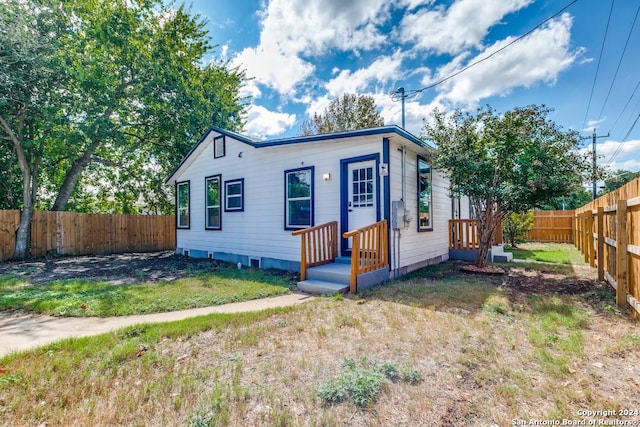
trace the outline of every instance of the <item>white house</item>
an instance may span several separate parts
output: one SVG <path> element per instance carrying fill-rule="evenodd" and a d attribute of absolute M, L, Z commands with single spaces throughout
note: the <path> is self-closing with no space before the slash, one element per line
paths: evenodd
<path fill-rule="evenodd" d="M 260 141 L 212 126 L 166 181 L 176 186 L 177 253 L 195 257 L 206 257 L 251 266 L 299 271 L 312 263 L 302 260 L 301 237 L 291 232 L 337 221 L 338 242 L 329 237 L 329 244 L 337 243 L 337 253 L 332 253 L 330 261 L 335 257 L 349 265 L 353 239 L 343 237 L 343 233 L 385 220 L 389 223 L 379 252 L 388 257 L 388 265 L 377 266 L 376 282 L 434 263 L 448 259 L 448 220 L 465 210 L 450 198 L 448 181 L 429 164 L 430 146 L 396 125 L 348 132 Z"/>

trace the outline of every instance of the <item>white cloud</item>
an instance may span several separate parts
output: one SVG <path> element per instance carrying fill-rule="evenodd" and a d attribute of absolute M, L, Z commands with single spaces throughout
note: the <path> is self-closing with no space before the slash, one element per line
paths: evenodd
<path fill-rule="evenodd" d="M 247 77 L 255 77 L 258 83 L 265 84 L 283 94 L 291 95 L 297 84 L 311 75 L 316 68 L 302 57 L 318 56 L 334 48 L 343 51 L 354 51 L 369 50 L 384 43 L 385 39 L 376 26 L 385 19 L 385 15 L 389 6 L 386 0 L 354 0 L 347 2 L 340 0 L 271 0 L 260 14 L 262 28 L 259 45 L 254 48 L 246 48 L 234 58 L 234 65 L 238 65 L 247 70 Z"/>
<path fill-rule="evenodd" d="M 599 164 L 606 165 L 613 171 L 620 169 L 635 171 L 640 171 L 640 139 L 636 139 L 623 142 L 608 140 L 602 143 L 597 143 L 596 150 Z M 591 144 L 585 149 L 590 150 Z M 615 158 L 612 159 L 615 153 Z"/>
<path fill-rule="evenodd" d="M 248 112 L 247 119 L 247 125 L 244 131 L 249 135 L 264 139 L 267 137 L 281 134 L 294 124 L 296 119 L 296 115 L 271 111 L 259 105 L 252 105 Z"/>
<path fill-rule="evenodd" d="M 247 77 L 255 79 L 256 83 L 264 84 L 276 90 L 282 94 L 291 95 L 296 85 L 307 78 L 314 72 L 315 68 L 313 65 L 292 54 L 287 55 L 280 49 L 276 46 L 260 47 L 254 48 L 247 48 L 240 52 L 232 61 L 234 65 L 246 70 Z"/>
<path fill-rule="evenodd" d="M 606 121 L 606 117 L 598 120 L 589 120 L 586 125 L 586 127 L 581 131 L 584 132 L 591 132 L 600 124 Z"/>
<path fill-rule="evenodd" d="M 254 80 L 249 80 L 244 83 L 240 88 L 239 92 L 239 96 L 242 98 L 250 97 L 254 100 L 260 97 L 262 93 L 256 84 Z"/>
<path fill-rule="evenodd" d="M 401 78 L 402 74 L 401 66 L 403 58 L 402 53 L 398 51 L 394 55 L 381 57 L 372 63 L 369 67 L 360 69 L 354 72 L 347 70 L 340 71 L 338 75 L 326 84 L 325 86 L 331 96 L 335 97 L 340 96 L 345 93 L 357 93 L 371 84 L 371 83 L 378 82 L 382 83 Z"/>
<path fill-rule="evenodd" d="M 415 43 L 415 47 L 419 49 L 432 50 L 439 53 L 458 54 L 465 48 L 474 47 L 479 48 L 483 39 L 491 27 L 499 23 L 505 15 L 517 11 L 530 4 L 534 0 L 503 0 L 497 1 L 475 0 L 458 0 L 447 9 L 443 6 L 432 9 L 421 9 L 413 14 L 407 14 L 401 21 L 400 37 L 403 42 Z"/>
<path fill-rule="evenodd" d="M 433 4 L 435 0 L 399 0 L 399 2 L 398 2 L 401 7 L 405 7 L 410 11 L 418 7 L 418 6 L 427 5 Z"/>
<path fill-rule="evenodd" d="M 443 106 L 436 100 L 428 104 L 421 104 L 417 99 L 405 101 L 405 129 L 416 136 L 420 135 L 424 119 L 428 118 L 435 108 L 443 109 Z M 381 108 L 381 115 L 384 119 L 386 125 L 396 125 L 401 126 L 402 122 L 402 103 L 399 101 L 393 101 L 388 94 L 381 93 L 373 96 L 377 106 Z"/>
<path fill-rule="evenodd" d="M 307 117 L 312 117 L 314 113 L 322 114 L 324 110 L 328 107 L 332 99 L 328 95 L 324 95 L 313 99 L 308 99 L 306 103 L 307 104 L 306 113 Z"/>
<path fill-rule="evenodd" d="M 506 96 L 513 88 L 521 86 L 530 87 L 541 82 L 554 85 L 559 73 L 571 66 L 582 53 L 581 49 L 570 51 L 570 42 L 572 19 L 568 13 L 550 22 L 513 45 L 484 62 L 478 64 L 438 87 L 441 98 L 457 103 L 474 105 L 481 99 L 496 95 Z M 509 37 L 488 47 L 474 58 L 470 58 L 467 63 L 471 63 L 483 58 L 511 42 L 515 37 Z M 435 80 L 451 73 L 451 67 L 442 67 Z"/>

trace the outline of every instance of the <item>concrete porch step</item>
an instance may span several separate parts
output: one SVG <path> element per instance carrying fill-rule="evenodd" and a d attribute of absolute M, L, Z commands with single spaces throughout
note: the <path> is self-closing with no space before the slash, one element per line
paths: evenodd
<path fill-rule="evenodd" d="M 350 264 L 340 263 L 331 263 L 310 268 L 306 270 L 306 279 L 311 280 L 315 280 L 328 282 L 332 282 L 348 286 L 350 282 L 350 276 L 351 272 L 350 268 Z"/>
<path fill-rule="evenodd" d="M 491 251 L 491 262 L 510 262 L 513 258 L 513 254 L 509 252 L 504 252 L 504 245 L 498 245 L 492 246 Z"/>
<path fill-rule="evenodd" d="M 347 293 L 349 290 L 349 285 L 347 284 L 317 280 L 310 279 L 298 282 L 297 286 L 299 290 L 308 293 L 321 295 L 326 294 Z"/>

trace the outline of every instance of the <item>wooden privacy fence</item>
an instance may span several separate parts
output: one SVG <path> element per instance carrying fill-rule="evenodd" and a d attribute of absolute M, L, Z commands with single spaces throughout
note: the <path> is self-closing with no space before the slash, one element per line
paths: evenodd
<path fill-rule="evenodd" d="M 590 263 L 593 267 L 597 266 L 599 280 L 606 280 L 616 291 L 616 301 L 619 306 L 630 306 L 635 310 L 634 315 L 640 318 L 640 177 L 615 191 L 605 195 L 576 210 L 575 221 L 575 246 L 585 255 L 585 261 Z"/>
<path fill-rule="evenodd" d="M 38 257 L 53 251 L 63 255 L 76 255 L 155 251 L 175 249 L 175 216 L 125 215 L 85 214 L 67 212 L 35 211 L 32 223 L 31 236 L 31 256 Z M 0 261 L 8 259 L 13 255 L 15 244 L 15 232 L 19 225 L 20 211 L 11 209 L 10 211 L 0 211 Z"/>
<path fill-rule="evenodd" d="M 532 229 L 527 233 L 526 240 L 531 241 L 544 242 L 573 243 L 574 239 L 573 227 L 575 211 L 571 210 L 557 210 L 555 211 L 534 211 L 534 223 Z M 449 249 L 476 250 L 479 244 L 477 232 L 477 220 L 469 219 L 455 219 L 449 221 Z M 494 236 L 493 245 L 504 242 L 503 231 L 500 227 Z"/>
<path fill-rule="evenodd" d="M 565 243 L 573 243 L 574 239 L 573 234 L 573 226 L 575 210 L 555 210 L 553 211 L 534 211 L 534 221 L 532 229 L 526 234 L 526 241 Z"/>

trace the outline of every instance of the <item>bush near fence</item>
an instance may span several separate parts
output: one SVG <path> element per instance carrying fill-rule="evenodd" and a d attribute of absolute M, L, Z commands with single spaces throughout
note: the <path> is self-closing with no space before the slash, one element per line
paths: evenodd
<path fill-rule="evenodd" d="M 616 298 L 618 306 L 625 306 L 629 305 L 634 308 L 636 317 L 640 317 L 640 178 L 637 178 L 613 192 L 608 193 L 576 210 L 575 223 L 576 237 L 575 246 L 585 255 L 585 261 L 598 268 L 598 274 L 599 280 L 606 280 L 616 291 Z"/>
<path fill-rule="evenodd" d="M 88 214 L 65 212 L 35 211 L 31 231 L 31 256 L 38 257 L 54 252 L 63 255 L 80 255 L 155 251 L 175 249 L 175 216 Z M 19 225 L 20 211 L 16 210 L 0 211 L 0 261 L 11 258 L 15 248 L 15 232 Z"/>

